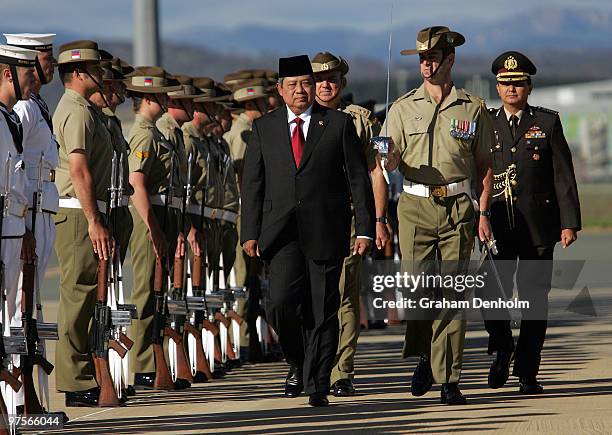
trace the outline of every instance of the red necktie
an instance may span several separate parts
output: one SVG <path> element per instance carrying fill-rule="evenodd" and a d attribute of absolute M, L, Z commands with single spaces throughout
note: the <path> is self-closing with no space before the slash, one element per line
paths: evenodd
<path fill-rule="evenodd" d="M 299 167 L 303 152 L 305 141 L 303 132 L 301 126 L 303 122 L 302 118 L 296 117 L 293 122 L 295 122 L 296 126 L 293 131 L 292 136 L 292 148 L 295 162 L 297 167 Z"/>

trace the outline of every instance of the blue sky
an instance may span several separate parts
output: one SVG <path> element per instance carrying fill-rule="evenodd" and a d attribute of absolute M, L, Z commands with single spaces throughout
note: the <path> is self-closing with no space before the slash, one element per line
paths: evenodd
<path fill-rule="evenodd" d="M 162 38 L 167 38 L 187 27 L 223 26 L 228 28 L 250 24 L 293 26 L 297 28 L 343 27 L 378 30 L 388 26 L 390 0 L 309 0 L 298 2 L 283 0 L 209 0 L 159 0 Z M 92 38 L 111 37 L 121 39 L 130 38 L 132 33 L 132 0 L 106 0 L 102 1 L 80 0 L 1 0 L 2 11 L 0 25 L 4 30 L 36 31 L 41 26 L 46 30 L 53 30 L 57 33 L 77 34 Z M 440 24 L 459 18 L 469 20 L 500 20 L 535 6 L 542 7 L 551 6 L 596 7 L 608 10 L 612 7 L 609 0 L 515 0 L 511 2 L 496 0 L 437 0 L 426 2 L 417 2 L 413 0 L 394 0 L 394 25 L 416 21 Z"/>

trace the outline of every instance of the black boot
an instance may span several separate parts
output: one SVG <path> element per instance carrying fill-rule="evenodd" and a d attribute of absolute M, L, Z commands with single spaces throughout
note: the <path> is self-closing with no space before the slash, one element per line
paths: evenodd
<path fill-rule="evenodd" d="M 519 392 L 522 394 L 530 395 L 539 394 L 543 394 L 544 390 L 541 384 L 537 380 L 535 376 L 529 376 L 525 377 L 520 377 L 519 382 Z"/>
<path fill-rule="evenodd" d="M 332 385 L 332 394 L 337 397 L 343 397 L 354 396 L 356 392 L 353 383 L 351 379 L 340 379 Z"/>
<path fill-rule="evenodd" d="M 329 402 L 327 398 L 327 394 L 322 392 L 316 392 L 309 395 L 309 405 L 315 407 L 324 407 L 329 406 Z"/>
<path fill-rule="evenodd" d="M 286 378 L 284 395 L 287 397 L 295 397 L 299 396 L 302 391 L 304 387 L 303 383 L 302 372 L 301 366 L 291 364 Z"/>
<path fill-rule="evenodd" d="M 512 357 L 512 352 L 497 351 L 497 355 L 490 368 L 488 379 L 488 383 L 491 388 L 495 389 L 503 387 L 507 381 L 509 377 L 510 365 Z"/>
<path fill-rule="evenodd" d="M 147 390 L 154 389 L 155 377 L 155 372 L 149 372 L 145 373 L 135 373 L 134 378 L 134 384 L 133 388 L 136 390 Z"/>
<path fill-rule="evenodd" d="M 454 405 L 465 405 L 467 402 L 465 398 L 460 391 L 458 387 L 458 383 L 446 383 L 442 384 L 441 395 L 441 403 L 445 404 Z"/>
<path fill-rule="evenodd" d="M 98 407 L 99 392 L 99 388 L 97 387 L 88 390 L 72 392 L 65 392 L 65 407 Z"/>
<path fill-rule="evenodd" d="M 412 377 L 411 388 L 411 392 L 413 396 L 421 396 L 427 393 L 431 388 L 433 384 L 433 376 L 430 362 L 428 356 L 422 355 Z"/>

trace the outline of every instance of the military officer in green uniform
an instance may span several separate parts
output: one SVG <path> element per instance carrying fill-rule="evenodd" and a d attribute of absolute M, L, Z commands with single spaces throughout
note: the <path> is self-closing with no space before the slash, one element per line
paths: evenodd
<path fill-rule="evenodd" d="M 165 111 L 167 106 L 167 92 L 180 90 L 182 86 L 160 67 L 140 67 L 129 75 L 126 85 L 129 95 L 132 99 L 135 119 L 128 138 L 130 151 L 129 160 L 129 182 L 135 190 L 131 200 L 133 206 L 131 210 L 134 224 L 129 246 L 134 273 L 134 285 L 132 291 L 132 303 L 137 304 L 138 318 L 133 320 L 130 335 L 134 342 L 131 352 L 134 356 L 130 359 L 131 369 L 134 373 L 134 384 L 136 388 L 152 388 L 155 380 L 155 365 L 152 347 L 152 333 L 154 309 L 153 288 L 154 274 L 156 258 L 162 258 L 176 250 L 178 231 L 178 212 L 181 202 L 177 192 L 182 192 L 179 175 L 180 168 L 178 163 L 177 152 L 157 128 L 155 123 Z M 176 379 L 175 388 L 186 388 L 190 383 Z M 173 194 L 171 198 L 166 196 L 172 194 L 168 190 L 170 178 L 173 180 Z M 165 207 L 167 197 L 168 208 L 167 213 Z"/>
<path fill-rule="evenodd" d="M 65 90 L 53 116 L 54 131 L 59 147 L 59 166 L 56 173 L 56 184 L 60 195 L 59 210 L 55 217 L 57 236 L 55 242 L 55 250 L 60 264 L 60 300 L 58 316 L 59 340 L 57 345 L 55 370 L 57 390 L 65 392 L 67 406 L 97 406 L 99 391 L 90 354 L 89 330 L 94 311 L 96 294 L 98 258 L 108 259 L 112 248 L 111 237 L 102 217 L 106 207 L 107 191 L 110 184 L 112 149 L 109 145 L 112 138 L 88 98 L 99 90 L 102 79 L 102 73 L 97 43 L 90 41 L 76 41 L 62 45 L 58 56 L 59 74 Z"/>
<path fill-rule="evenodd" d="M 398 204 L 399 236 L 403 262 L 419 262 L 419 268 L 426 262 L 441 261 L 442 272 L 460 273 L 467 265 L 476 235 L 483 241 L 491 239 L 490 212 L 489 207 L 492 185 L 490 150 L 494 140 L 491 120 L 482 99 L 456 87 L 450 77 L 455 58 L 455 48 L 466 42 L 462 35 L 445 27 L 430 27 L 420 31 L 417 36 L 416 49 L 402 50 L 403 55 L 418 54 L 423 84 L 395 101 L 382 128 L 392 140 L 386 169 L 391 170 L 398 168 L 404 179 L 404 189 Z M 466 402 L 458 387 L 461 372 L 465 334 L 465 320 L 457 319 L 454 311 L 443 311 L 433 320 L 408 320 L 407 325 L 403 357 L 419 356 L 420 360 L 412 378 L 412 394 L 418 396 L 425 394 L 431 387 L 433 380 L 442 384 L 441 401 L 448 404 L 462 404 Z M 454 289 L 443 290 L 443 296 L 450 300 L 459 298 Z M 475 210 L 472 197 L 474 191 L 479 199 L 480 211 Z"/>
<path fill-rule="evenodd" d="M 350 68 L 345 59 L 326 52 L 319 52 L 311 61 L 316 83 L 316 101 L 323 106 L 343 111 L 352 117 L 370 170 L 375 202 L 377 219 L 376 228 L 376 246 L 381 250 L 389 238 L 386 226 L 387 184 L 377 153 L 370 141 L 371 137 L 378 136 L 381 127 L 379 121 L 369 110 L 354 104 L 348 104 L 342 100 L 342 93 L 347 83 L 346 75 Z M 362 257 L 357 254 L 352 254 L 344 260 L 339 286 L 341 301 L 338 314 L 340 327 L 339 342 L 334 366 L 331 375 L 332 391 L 335 396 L 347 396 L 356 394 L 353 383 L 354 373 L 354 359 L 360 328 L 359 314 L 360 316 L 359 299 L 361 264 Z M 354 217 L 352 218 L 351 253 L 356 238 Z"/>

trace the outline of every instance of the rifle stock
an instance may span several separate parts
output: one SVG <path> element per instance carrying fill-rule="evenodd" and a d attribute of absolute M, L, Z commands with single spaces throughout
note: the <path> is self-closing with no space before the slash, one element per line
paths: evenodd
<path fill-rule="evenodd" d="M 122 345 L 128 350 L 132 350 L 130 349 L 132 348 L 134 343 L 125 333 L 121 332 L 119 334 L 119 340 Z"/>
<path fill-rule="evenodd" d="M 176 343 L 177 363 L 177 378 L 186 379 L 189 383 L 193 383 L 193 377 L 187 357 L 183 343 L 182 336 L 173 329 L 169 327 L 165 327 L 164 331 L 164 335 L 168 337 Z"/>
<path fill-rule="evenodd" d="M 154 385 L 155 389 L 174 390 L 174 384 L 164 355 L 163 346 L 163 340 L 161 337 L 162 329 L 164 328 L 165 320 L 163 293 L 163 267 L 161 258 L 156 259 L 154 278 L 154 289 L 155 307 L 153 323 L 153 338 L 152 343 L 156 370 Z"/>
<path fill-rule="evenodd" d="M 107 290 L 107 278 L 109 265 L 109 261 L 101 258 L 98 261 L 98 277 L 96 300 L 95 328 L 94 357 L 93 357 L 97 382 L 100 388 L 98 405 L 102 407 L 116 407 L 120 405 L 113 383 L 110 371 L 107 346 L 109 346 L 111 341 L 107 336 L 109 324 L 110 311 L 106 304 Z"/>
<path fill-rule="evenodd" d="M 205 354 L 203 349 L 202 336 L 201 331 L 197 328 L 193 326 L 190 322 L 185 322 L 185 331 L 195 337 L 196 343 L 196 371 L 203 373 L 209 379 L 213 379 L 213 375 L 211 371 Z"/>

